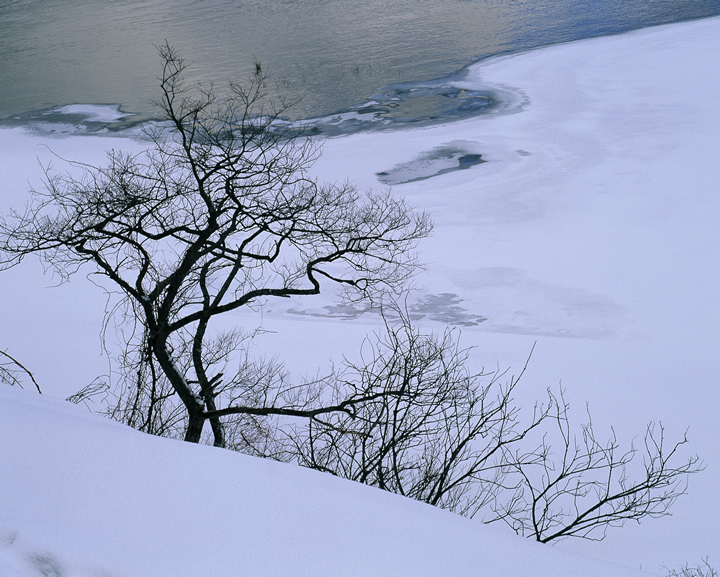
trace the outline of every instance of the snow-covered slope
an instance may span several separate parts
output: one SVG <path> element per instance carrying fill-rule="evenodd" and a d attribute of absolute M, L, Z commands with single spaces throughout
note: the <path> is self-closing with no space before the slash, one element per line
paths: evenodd
<path fill-rule="evenodd" d="M 642 573 L 568 554 L 405 498 L 316 472 L 217 449 L 148 436 L 89 414 L 86 409 L 0 385 L 0 576 L 7 577 L 53 576 L 174 577 L 276 576 L 299 577 L 455 576 L 554 577 L 631 577 Z"/>

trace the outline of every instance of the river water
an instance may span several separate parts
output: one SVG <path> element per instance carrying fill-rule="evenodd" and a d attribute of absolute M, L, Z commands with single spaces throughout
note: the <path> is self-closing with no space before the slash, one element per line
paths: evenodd
<path fill-rule="evenodd" d="M 293 119 L 316 117 L 347 110 L 382 97 L 390 98 L 440 84 L 427 81 L 457 77 L 466 65 L 488 56 L 589 37 L 617 33 L 648 26 L 720 14 L 720 0 L 456 0 L 246 0 L 7 0 L 0 2 L 0 118 L 22 121 L 54 107 L 70 104 L 117 104 L 140 120 L 154 115 L 152 100 L 158 96 L 159 62 L 155 46 L 166 40 L 190 61 L 189 81 L 223 85 L 229 80 L 241 80 L 253 72 L 255 58 L 273 75 L 269 90 L 299 100 L 288 115 Z M 438 99 L 426 98 L 404 107 L 404 119 L 457 112 L 457 107 L 446 112 L 437 108 Z M 465 108 L 481 108 L 493 99 L 471 94 Z"/>

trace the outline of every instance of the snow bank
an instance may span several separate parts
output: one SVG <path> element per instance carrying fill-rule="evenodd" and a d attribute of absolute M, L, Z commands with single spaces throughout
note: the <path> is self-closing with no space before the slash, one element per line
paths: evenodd
<path fill-rule="evenodd" d="M 3 577 L 112 575 L 117 577 L 246 576 L 461 576 L 466 575 L 628 577 L 641 573 L 575 556 L 485 526 L 481 524 L 399 496 L 316 472 L 221 450 L 152 437 L 90 415 L 85 409 L 4 386 L 0 386 L 0 573 Z"/>

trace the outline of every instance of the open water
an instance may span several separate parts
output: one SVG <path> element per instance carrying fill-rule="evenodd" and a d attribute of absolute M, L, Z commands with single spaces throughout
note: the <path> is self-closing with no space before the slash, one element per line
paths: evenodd
<path fill-rule="evenodd" d="M 380 104 L 388 121 L 405 122 L 481 112 L 495 104 L 493 95 L 447 93 L 445 82 L 462 74 L 463 67 L 488 56 L 677 21 L 720 14 L 720 0 L 364 0 L 72 0 L 0 0 L 0 118 L 11 122 L 30 122 L 55 107 L 71 104 L 116 104 L 135 115 L 108 124 L 145 120 L 154 114 L 152 100 L 158 96 L 159 62 L 155 46 L 167 40 L 191 62 L 188 80 L 224 86 L 228 80 L 242 80 L 254 71 L 255 58 L 272 73 L 271 92 L 300 101 L 289 112 L 293 120 L 322 116 Z"/>

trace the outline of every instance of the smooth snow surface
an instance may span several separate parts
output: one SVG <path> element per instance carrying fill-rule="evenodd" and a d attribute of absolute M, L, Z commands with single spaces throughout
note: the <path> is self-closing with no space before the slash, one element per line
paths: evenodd
<path fill-rule="evenodd" d="M 268 576 L 319 577 L 503 575 L 509 577 L 545 576 L 550 577 L 630 577 L 641 573 L 565 553 L 412 500 L 313 471 L 225 451 L 148 436 L 88 414 L 86 410 L 2 385 L 0 389 L 0 574 L 4 577 L 46 576 L 181 577 Z"/>
<path fill-rule="evenodd" d="M 716 160 L 720 146 L 720 18 L 711 18 L 556 46 L 484 61 L 472 68 L 461 86 L 515 91 L 523 104 L 519 111 L 421 129 L 330 138 L 315 171 L 326 181 L 353 180 L 360 188 L 383 189 L 382 175 L 395 175 L 393 191 L 431 213 L 437 228 L 419 248 L 428 270 L 417 279 L 422 288 L 411 303 L 427 327 L 441 328 L 446 321 L 463 327 L 463 344 L 476 346 L 474 363 L 520 369 L 535 341 L 537 346 L 522 385 L 529 400 L 562 381 L 579 422 L 588 400 L 598 432 L 614 425 L 621 441 L 642 434 L 648 420 L 662 420 L 672 441 L 689 428 L 690 448 L 705 460 L 708 470 L 690 479 L 688 495 L 677 502 L 673 516 L 609 531 L 605 542 L 566 541 L 551 549 L 516 539 L 501 527 L 488 527 L 388 495 L 289 467 L 141 436 L 21 394 L 3 397 L 0 538 L 9 564 L 46 551 L 74 567 L 99 567 L 113 575 L 184 575 L 261 574 L 298 575 L 433 575 L 624 575 L 623 570 L 566 557 L 562 549 L 656 573 L 709 555 L 711 565 L 720 566 L 720 444 L 718 439 L 720 322 L 720 163 Z M 47 395 L 63 398 L 108 370 L 97 340 L 106 299 L 80 276 L 56 290 L 34 260 L 3 274 L 0 286 L 1 346 L 33 368 Z M 364 334 L 379 325 L 376 315 L 336 307 L 322 298 L 267 303 L 262 322 L 269 333 L 258 342 L 262 352 L 282 354 L 291 370 L 310 372 L 344 353 L 353 357 Z M 13 129 L 0 131 L 0 188 L 3 206 L 22 206 L 28 180 L 37 187 L 42 179 L 35 157 L 61 165 L 41 144 L 46 144 L 61 157 L 100 163 L 105 148 L 139 148 L 136 141 L 95 137 L 47 138 Z M 447 151 L 480 156 L 485 163 L 447 172 Z M 215 482 L 217 491 L 207 492 L 203 478 Z M 189 502 L 176 507 L 174 494 L 182 494 Z M 235 317 L 238 322 L 253 322 L 245 312 Z"/>

